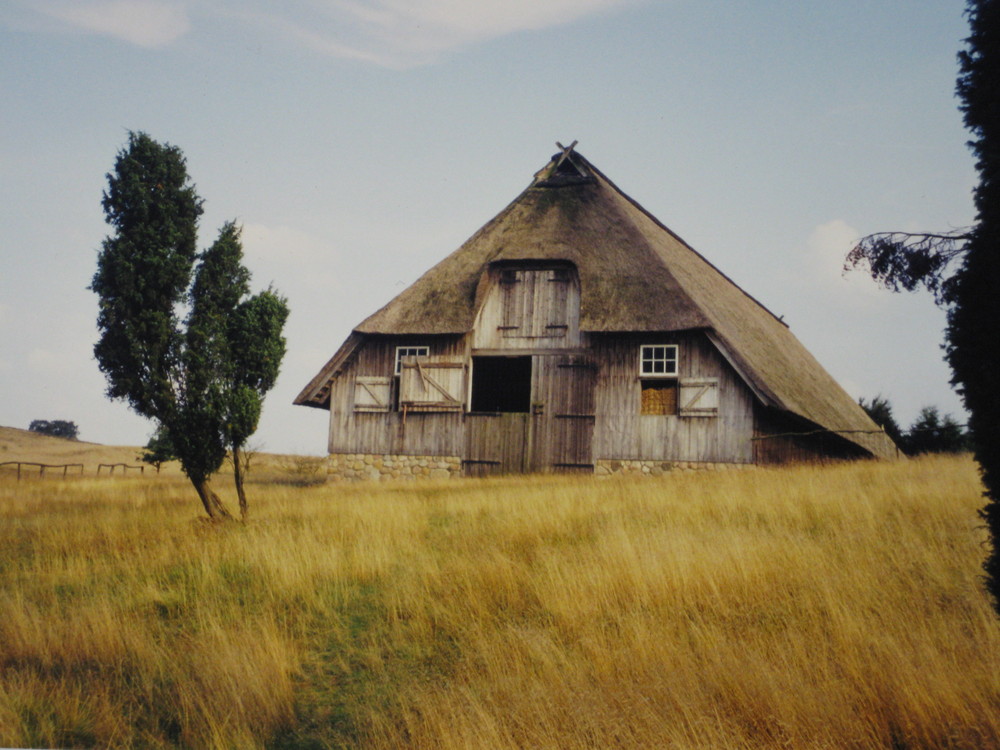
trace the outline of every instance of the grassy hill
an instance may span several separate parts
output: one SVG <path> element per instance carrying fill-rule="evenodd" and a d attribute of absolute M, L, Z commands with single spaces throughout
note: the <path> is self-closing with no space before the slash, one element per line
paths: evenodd
<path fill-rule="evenodd" d="M 17 428 L 0 427 L 0 464 L 7 462 L 41 463 L 50 465 L 83 464 L 82 477 L 96 477 L 99 464 L 127 464 L 133 466 L 142 465 L 138 458 L 142 448 L 137 446 L 109 446 L 89 442 L 56 438 Z M 257 452 L 253 457 L 248 482 L 308 482 L 321 478 L 319 458 Z M 183 477 L 179 463 L 169 462 L 162 465 L 160 475 L 164 477 Z M 16 466 L 0 466 L 0 477 L 16 473 Z M 38 476 L 38 468 L 23 467 L 23 476 Z M 228 481 L 229 469 L 225 466 L 219 471 L 227 476 L 219 478 L 218 484 Z M 47 476 L 60 476 L 60 471 L 47 469 Z M 147 467 L 145 471 L 152 475 L 156 474 L 155 468 Z M 71 469 L 72 476 L 79 476 L 80 469 Z M 116 469 L 117 475 L 122 473 L 122 469 Z"/>
<path fill-rule="evenodd" d="M 440 748 L 1000 748 L 1000 627 L 979 584 L 983 534 L 976 512 L 982 493 L 974 465 L 965 457 L 665 476 L 646 480 L 540 477 L 382 485 L 257 485 L 251 489 L 252 521 L 215 525 L 203 521 L 191 488 L 178 479 L 0 482 L 0 745 L 43 747 Z"/>
<path fill-rule="evenodd" d="M 82 441 L 57 438 L 26 430 L 9 427 L 0 427 L 0 462 L 13 461 L 20 461 L 53 464 L 82 463 L 91 468 L 95 468 L 98 463 L 136 463 L 138 448 L 130 446 L 108 446 Z"/>

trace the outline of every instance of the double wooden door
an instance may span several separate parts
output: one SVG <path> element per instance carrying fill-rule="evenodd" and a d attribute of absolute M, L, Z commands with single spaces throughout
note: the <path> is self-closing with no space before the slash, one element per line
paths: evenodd
<path fill-rule="evenodd" d="M 464 416 L 465 446 L 463 460 L 466 474 L 472 476 L 540 472 L 593 472 L 594 392 L 595 373 L 593 365 L 580 355 L 537 355 L 532 358 L 532 394 L 529 412 L 512 413 L 469 413 Z"/>

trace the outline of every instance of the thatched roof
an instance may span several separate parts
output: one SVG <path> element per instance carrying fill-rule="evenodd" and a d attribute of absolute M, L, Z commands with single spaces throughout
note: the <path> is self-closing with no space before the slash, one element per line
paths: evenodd
<path fill-rule="evenodd" d="M 581 292 L 581 331 L 596 333 L 705 330 L 765 405 L 788 411 L 826 429 L 848 431 L 877 429 L 864 412 L 797 340 L 787 326 L 621 190 L 579 153 L 569 150 L 556 155 L 517 198 L 461 246 L 386 305 L 359 324 L 344 346 L 296 399 L 297 404 L 326 406 L 325 387 L 354 348 L 357 335 L 463 334 L 471 329 L 484 294 L 483 275 L 492 262 L 529 260 L 568 261 L 578 268 Z M 888 455 L 893 446 L 884 436 L 851 433 L 844 436 L 875 455 Z"/>

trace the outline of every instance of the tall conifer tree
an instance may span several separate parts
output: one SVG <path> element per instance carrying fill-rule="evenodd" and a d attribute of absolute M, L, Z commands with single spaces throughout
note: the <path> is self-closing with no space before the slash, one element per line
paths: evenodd
<path fill-rule="evenodd" d="M 196 490 L 209 517 L 216 519 L 232 517 L 208 483 L 230 448 L 237 452 L 257 427 L 264 395 L 274 384 L 285 348 L 282 331 L 288 312 L 286 301 L 270 289 L 248 298 L 250 274 L 242 264 L 240 229 L 227 222 L 213 246 L 199 256 L 196 249 L 198 221 L 203 205 L 189 181 L 184 157 L 178 148 L 158 143 L 144 133 L 130 133 L 128 147 L 119 152 L 102 201 L 107 221 L 116 231 L 103 242 L 91 288 L 99 297 L 97 360 L 108 381 L 107 396 L 126 401 L 135 412 L 157 422 Z M 238 469 L 236 479 L 242 514 L 246 518 L 247 505 Z"/>
<path fill-rule="evenodd" d="M 958 56 L 960 69 L 956 88 L 965 125 L 972 135 L 969 145 L 975 157 L 980 182 L 974 190 L 975 224 L 967 231 L 933 234 L 881 233 L 866 237 L 848 254 L 848 265 L 866 264 L 875 278 L 893 290 L 927 287 L 947 310 L 946 356 L 953 373 L 952 383 L 961 395 L 969 414 L 969 431 L 986 490 L 986 506 L 980 511 L 990 535 L 990 549 L 984 565 L 987 587 L 1000 613 L 1000 396 L 1000 212 L 1000 0 L 968 0 L 966 12 L 971 32 Z"/>

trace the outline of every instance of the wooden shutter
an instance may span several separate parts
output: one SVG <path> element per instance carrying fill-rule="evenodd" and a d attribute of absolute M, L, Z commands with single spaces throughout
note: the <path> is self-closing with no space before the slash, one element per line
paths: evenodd
<path fill-rule="evenodd" d="M 441 357 L 429 356 L 427 357 L 404 357 L 401 361 L 400 390 L 400 406 L 408 411 L 461 411 L 464 405 L 466 392 L 465 363 Z"/>
<path fill-rule="evenodd" d="M 679 413 L 681 417 L 717 417 L 719 404 L 718 387 L 718 378 L 682 378 L 679 382 Z"/>
<path fill-rule="evenodd" d="M 564 337 L 568 328 L 568 290 L 571 280 L 568 270 L 560 268 L 544 272 L 545 282 L 536 285 L 541 293 L 536 316 L 536 325 L 541 324 L 535 335 L 542 337 Z"/>
<path fill-rule="evenodd" d="M 502 309 L 500 330 L 503 336 L 507 337 L 523 335 L 520 330 L 524 319 L 524 282 L 521 272 L 511 269 L 505 269 L 500 272 L 500 288 Z"/>
<path fill-rule="evenodd" d="M 500 329 L 504 337 L 525 338 L 557 338 L 566 336 L 568 328 L 568 299 L 572 278 L 568 269 L 503 269 L 499 278 L 502 308 Z"/>
<path fill-rule="evenodd" d="M 354 407 L 355 412 L 388 412 L 390 407 L 391 378 L 387 377 L 365 376 L 357 376 L 355 380 Z"/>

